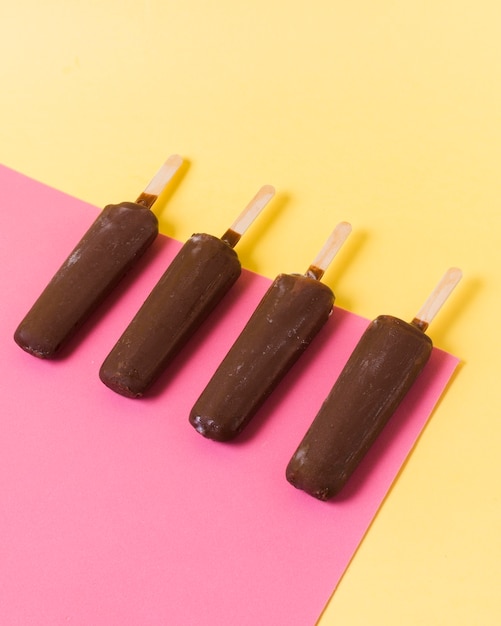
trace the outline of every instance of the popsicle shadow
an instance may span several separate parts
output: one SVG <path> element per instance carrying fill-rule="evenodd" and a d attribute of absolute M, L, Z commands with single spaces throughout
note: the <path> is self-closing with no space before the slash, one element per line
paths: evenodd
<path fill-rule="evenodd" d="M 332 289 L 336 298 L 336 305 L 346 309 L 350 309 L 349 302 L 350 304 L 349 296 L 343 291 L 338 292 L 337 287 L 341 277 L 346 273 L 348 268 L 354 263 L 354 259 L 358 256 L 360 251 L 366 243 L 368 236 L 367 231 L 354 228 L 345 244 L 332 263 L 326 271 L 322 281 Z"/>
<path fill-rule="evenodd" d="M 448 347 L 447 338 L 450 332 L 468 312 L 468 308 L 471 304 L 482 288 L 483 283 L 479 277 L 464 276 L 461 280 L 449 298 L 443 309 L 431 323 L 428 334 L 432 337 L 434 344 L 444 350 L 449 351 L 454 351 L 454 349 Z"/>
<path fill-rule="evenodd" d="M 182 182 L 187 172 L 191 166 L 191 162 L 183 157 L 183 162 L 166 187 L 161 193 L 155 203 L 152 209 L 158 219 L 160 227 L 162 233 L 171 237 L 175 237 L 175 230 L 172 225 L 172 221 L 167 218 L 164 218 L 164 212 L 166 211 L 166 207 L 173 196 L 174 196 Z"/>
<path fill-rule="evenodd" d="M 243 267 L 254 272 L 259 272 L 259 264 L 254 260 L 255 256 L 255 252 L 259 247 L 259 241 L 266 239 L 266 234 L 281 215 L 290 200 L 290 196 L 286 193 L 278 191 L 271 201 L 270 206 L 265 209 L 248 231 L 237 244 L 235 248 L 241 261 Z"/>

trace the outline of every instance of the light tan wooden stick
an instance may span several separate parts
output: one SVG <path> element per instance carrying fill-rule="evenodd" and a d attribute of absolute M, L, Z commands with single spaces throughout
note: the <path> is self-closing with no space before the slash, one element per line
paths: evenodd
<path fill-rule="evenodd" d="M 136 203 L 151 209 L 151 207 L 181 166 L 183 162 L 182 157 L 176 154 L 170 156 L 164 163 L 137 199 Z"/>
<path fill-rule="evenodd" d="M 316 257 L 307 270 L 306 275 L 319 280 L 321 279 L 329 265 L 337 254 L 351 232 L 352 228 L 348 222 L 342 222 L 337 225 Z"/>
<path fill-rule="evenodd" d="M 221 238 L 225 242 L 233 248 L 251 224 L 272 198 L 275 194 L 275 190 L 273 186 L 269 185 L 264 185 L 257 193 Z"/>
<path fill-rule="evenodd" d="M 447 271 L 437 285 L 421 308 L 412 322 L 412 323 L 424 332 L 434 318 L 462 277 L 462 273 L 460 269 L 454 267 L 447 270 Z"/>

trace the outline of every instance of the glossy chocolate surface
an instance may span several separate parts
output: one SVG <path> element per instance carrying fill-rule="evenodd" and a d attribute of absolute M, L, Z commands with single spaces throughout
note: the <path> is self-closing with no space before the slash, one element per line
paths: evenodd
<path fill-rule="evenodd" d="M 199 433 L 211 439 L 222 441 L 232 439 L 241 431 L 290 368 L 295 363 L 330 316 L 335 296 L 327 286 L 306 276 L 282 274 L 276 278 L 194 406 L 190 414 L 190 422 Z"/>
<path fill-rule="evenodd" d="M 154 214 L 148 209 L 135 203 L 126 202 L 105 207 L 41 294 L 15 332 L 14 339 L 26 351 L 41 358 L 51 358 L 75 332 L 152 243 L 158 234 L 158 222 Z"/>
<path fill-rule="evenodd" d="M 194 234 L 183 246 L 109 354 L 100 369 L 100 377 L 103 383 L 118 393 L 130 397 L 140 397 L 160 375 L 171 360 L 233 285 L 241 273 L 241 266 L 235 251 L 220 239 L 209 234 Z"/>
<path fill-rule="evenodd" d="M 326 500 L 339 493 L 404 397 L 430 357 L 432 346 L 430 338 L 413 325 L 391 316 L 381 316 L 372 322 L 364 333 L 287 467 L 286 476 L 290 483 L 319 499 Z"/>

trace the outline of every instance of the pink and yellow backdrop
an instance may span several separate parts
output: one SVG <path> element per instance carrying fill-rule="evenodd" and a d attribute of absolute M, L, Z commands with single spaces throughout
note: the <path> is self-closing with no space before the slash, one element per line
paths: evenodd
<path fill-rule="evenodd" d="M 501 347 L 499 326 L 501 90 L 500 6 L 495 2 L 315 2 L 308 4 L 257 1 L 248 6 L 227 2 L 44 2 L 26 1 L 0 8 L 1 95 L 0 154 L 2 189 L 2 378 L 0 620 L 3 624 L 191 624 L 205 605 L 207 624 L 253 623 L 288 624 L 291 611 L 298 623 L 341 624 L 498 624 L 501 613 L 498 591 L 500 547 L 498 354 Z M 305 391 L 313 375 L 315 395 L 321 395 L 365 321 L 383 312 L 410 319 L 448 266 L 461 266 L 464 279 L 430 328 L 438 359 L 407 402 L 407 408 L 368 460 L 350 494 L 337 506 L 306 501 L 277 474 L 314 400 Z M 336 292 L 339 313 L 261 416 L 252 434 L 238 446 L 217 448 L 190 431 L 179 417 L 190 398 L 270 279 L 280 272 L 304 271 L 335 223 L 350 220 L 354 233 L 324 279 Z M 113 396 L 93 375 L 112 337 L 138 304 L 178 245 L 196 230 L 222 234 L 257 188 L 267 182 L 278 188 L 276 198 L 238 247 L 246 273 L 222 319 L 190 346 L 172 380 L 142 405 Z M 175 151 L 187 158 L 182 176 L 157 206 L 163 236 L 141 269 L 128 280 L 64 362 L 42 363 L 19 351 L 10 334 L 22 314 L 100 208 L 109 202 L 134 199 L 166 157 Z"/>

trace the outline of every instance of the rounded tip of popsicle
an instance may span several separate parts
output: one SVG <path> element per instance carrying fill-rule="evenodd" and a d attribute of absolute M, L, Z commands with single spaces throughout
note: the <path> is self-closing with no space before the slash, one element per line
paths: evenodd
<path fill-rule="evenodd" d="M 457 282 L 458 281 L 462 278 L 463 274 L 462 270 L 460 268 L 456 267 L 451 267 L 448 271 L 449 278 Z"/>
<path fill-rule="evenodd" d="M 176 166 L 180 166 L 183 162 L 184 160 L 182 156 L 176 153 L 171 155 L 166 159 L 165 163 L 168 164 Z"/>
<path fill-rule="evenodd" d="M 54 357 L 59 348 L 59 345 L 55 345 L 49 338 L 43 338 L 33 335 L 27 327 L 22 322 L 16 330 L 13 337 L 16 344 L 27 353 L 41 359 L 50 359 Z"/>
<path fill-rule="evenodd" d="M 343 230 L 349 233 L 352 229 L 352 226 L 350 222 L 344 221 L 342 221 L 337 224 L 336 228 L 339 229 Z"/>
<path fill-rule="evenodd" d="M 294 487 L 299 490 L 301 490 L 320 501 L 326 501 L 332 498 L 335 494 L 333 489 L 329 486 L 316 484 L 314 480 L 312 485 L 301 476 L 301 472 L 296 472 L 294 465 L 294 459 L 292 459 L 286 470 L 286 480 Z"/>
<path fill-rule="evenodd" d="M 99 377 L 102 383 L 106 385 L 110 389 L 116 393 L 125 397 L 132 398 L 139 398 L 143 396 L 144 391 L 143 387 L 139 381 L 133 377 L 115 373 L 111 373 L 105 368 L 104 363 L 99 372 Z"/>
<path fill-rule="evenodd" d="M 274 186 L 270 184 L 266 184 L 261 187 L 261 191 L 262 193 L 266 193 L 270 195 L 274 195 L 276 192 L 276 190 Z"/>
<path fill-rule="evenodd" d="M 228 441 L 234 438 L 236 434 L 233 430 L 226 428 L 213 419 L 209 417 L 201 415 L 198 411 L 192 410 L 189 417 L 189 422 L 199 434 L 206 438 L 210 439 L 214 441 L 223 442 Z"/>

